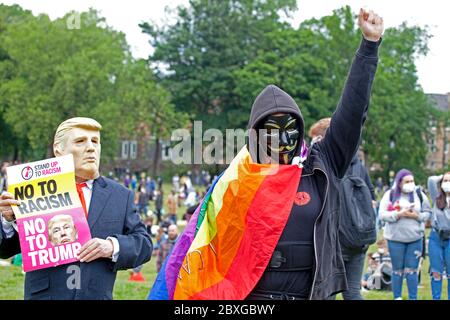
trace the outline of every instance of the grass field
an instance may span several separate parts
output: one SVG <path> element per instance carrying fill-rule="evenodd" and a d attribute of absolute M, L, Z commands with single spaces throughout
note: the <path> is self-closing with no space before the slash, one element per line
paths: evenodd
<path fill-rule="evenodd" d="M 131 272 L 127 270 L 119 272 L 115 285 L 114 292 L 114 298 L 118 300 L 141 300 L 146 299 L 150 289 L 156 277 L 156 258 L 153 256 L 151 260 L 143 266 L 142 271 L 146 281 L 141 283 L 128 281 Z M 23 287 L 24 277 L 21 267 L 11 265 L 5 266 L 0 266 L 0 300 L 19 300 L 23 299 Z M 422 266 L 422 280 L 419 289 L 418 298 L 421 300 L 431 300 L 430 278 L 428 274 L 429 260 L 427 256 Z M 362 293 L 366 300 L 392 300 L 392 293 L 384 291 L 367 291 Z M 447 281 L 444 281 L 442 299 L 447 299 Z M 185 210 L 185 206 L 181 206 L 178 210 L 177 214 L 180 219 Z M 170 185 L 164 185 L 165 195 L 165 201 L 170 190 Z M 406 300 L 407 296 L 406 281 L 403 287 L 403 299 Z M 372 245 L 368 252 L 376 251 L 375 245 Z M 341 295 L 338 295 L 337 300 L 341 299 Z M 3 259 L 3 263 L 8 262 Z M 151 208 L 153 210 L 153 202 Z"/>
<path fill-rule="evenodd" d="M 141 283 L 128 281 L 130 271 L 120 271 L 115 284 L 114 293 L 114 298 L 118 300 L 139 300 L 146 299 L 152 284 L 156 276 L 155 257 L 152 257 L 151 261 L 145 264 L 142 270 L 146 281 Z M 24 276 L 20 267 L 11 265 L 12 266 L 0 266 L 0 300 L 19 300 L 23 299 L 23 288 Z M 429 264 L 429 259 L 425 258 L 422 268 L 422 279 L 418 296 L 420 300 L 431 300 L 430 278 L 427 273 Z M 384 291 L 367 291 L 362 293 L 365 299 L 370 300 L 392 300 L 392 293 Z M 446 289 L 447 283 L 445 283 L 443 290 L 442 299 L 447 299 Z M 407 299 L 406 281 L 403 290 L 403 299 Z M 341 299 L 341 294 L 337 299 Z"/>
<path fill-rule="evenodd" d="M 150 288 L 156 277 L 156 257 L 153 255 L 151 259 L 148 263 L 144 264 L 142 271 L 146 280 L 144 283 L 136 282 L 127 281 L 130 275 L 130 270 L 119 271 L 115 284 L 114 291 L 114 299 L 121 300 L 142 300 L 147 298 Z M 0 300 L 19 300 L 23 299 L 23 291 L 24 275 L 20 267 L 9 264 L 10 260 L 0 260 Z M 164 196 L 164 208 L 167 213 L 167 206 L 166 202 L 171 190 L 171 184 L 163 184 Z M 186 206 L 182 205 L 177 208 L 177 215 L 179 219 L 181 219 L 186 210 Z M 155 207 L 155 203 L 153 200 L 148 208 L 154 211 Z M 205 189 L 199 188 L 200 193 Z M 179 232 L 183 229 L 182 225 Z"/>
<path fill-rule="evenodd" d="M 129 271 L 120 271 L 115 284 L 114 293 L 114 298 L 118 300 L 142 300 L 147 298 L 147 296 L 156 276 L 155 259 L 153 256 L 151 261 L 145 264 L 142 270 L 146 281 L 142 283 L 128 281 L 129 275 Z M 23 299 L 23 286 L 24 276 L 20 267 L 14 266 L 0 266 L 0 300 L 19 300 Z M 429 260 L 426 258 L 423 265 L 422 280 L 418 295 L 420 300 L 431 300 L 430 278 L 427 274 Z M 368 300 L 392 300 L 392 293 L 383 291 L 368 291 L 363 293 L 364 298 Z M 407 299 L 406 283 L 404 283 L 403 299 Z M 442 298 L 447 300 L 446 287 L 445 283 Z M 337 299 L 341 299 L 340 294 Z"/>

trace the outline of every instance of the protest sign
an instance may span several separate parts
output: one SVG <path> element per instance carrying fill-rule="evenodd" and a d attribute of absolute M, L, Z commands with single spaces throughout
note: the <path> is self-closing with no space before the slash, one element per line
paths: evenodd
<path fill-rule="evenodd" d="M 69 154 L 65 156 L 14 166 L 7 168 L 8 184 L 8 190 L 21 204 L 17 206 L 12 206 L 15 214 L 23 259 L 23 267 L 26 272 L 74 262 L 78 260 L 77 251 L 91 238 L 90 231 L 82 205 L 76 189 L 75 181 L 73 155 Z"/>

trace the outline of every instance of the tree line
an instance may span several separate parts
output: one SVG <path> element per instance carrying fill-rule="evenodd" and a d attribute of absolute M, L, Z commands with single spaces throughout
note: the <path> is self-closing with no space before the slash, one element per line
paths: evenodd
<path fill-rule="evenodd" d="M 35 16 L 18 6 L 0 6 L 0 157 L 13 154 L 17 158 L 41 158 L 48 154 L 52 135 L 58 123 L 71 116 L 90 116 L 99 120 L 105 127 L 103 138 L 110 142 L 104 146 L 105 155 L 113 157 L 117 152 L 119 138 L 137 136 L 145 129 L 158 138 L 168 138 L 172 129 L 190 126 L 194 120 L 203 120 L 203 129 L 246 128 L 252 103 L 257 94 L 268 84 L 273 83 L 285 90 L 297 101 L 304 116 L 306 128 L 319 119 L 330 116 L 336 107 L 353 57 L 361 39 L 351 7 L 338 8 L 331 15 L 316 19 L 309 19 L 294 27 L 288 20 L 298 8 L 295 0 L 190 0 L 188 5 L 175 8 L 176 20 L 171 24 L 157 25 L 151 22 L 140 23 L 141 31 L 147 34 L 154 51 L 146 60 L 133 59 L 124 35 L 108 26 L 105 20 L 94 9 L 81 14 L 79 30 L 68 30 L 66 22 L 69 15 L 52 21 L 45 15 Z M 380 175 L 387 177 L 389 171 L 407 167 L 420 179 L 426 176 L 427 139 L 429 118 L 449 117 L 433 109 L 418 82 L 415 58 L 427 54 L 430 35 L 426 28 L 404 24 L 386 30 L 380 52 L 379 67 L 374 84 L 370 107 L 363 135 L 363 147 L 369 163 L 378 163 L 382 169 Z"/>

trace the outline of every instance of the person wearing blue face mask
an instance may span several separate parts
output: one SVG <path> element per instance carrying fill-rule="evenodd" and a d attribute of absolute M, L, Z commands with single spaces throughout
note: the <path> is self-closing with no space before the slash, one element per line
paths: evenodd
<path fill-rule="evenodd" d="M 419 263 L 422 256 L 423 248 L 423 242 L 425 227 L 425 221 L 429 219 L 431 211 L 430 205 L 426 196 L 420 189 L 416 188 L 413 175 L 408 169 L 402 169 L 396 174 L 393 187 L 384 194 L 380 203 L 379 213 L 382 220 L 386 222 L 384 229 L 384 236 L 387 240 L 393 268 L 392 285 L 394 300 L 402 300 L 402 292 L 403 278 L 406 278 L 409 300 L 417 300 Z"/>

